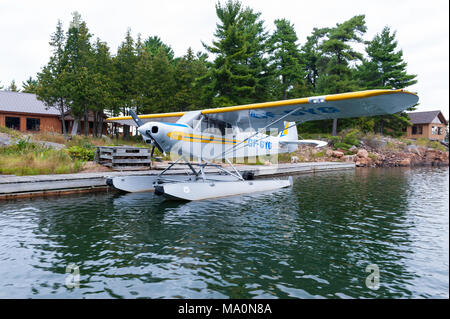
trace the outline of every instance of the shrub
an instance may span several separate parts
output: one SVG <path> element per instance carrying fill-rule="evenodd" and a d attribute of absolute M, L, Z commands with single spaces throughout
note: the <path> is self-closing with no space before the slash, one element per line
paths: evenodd
<path fill-rule="evenodd" d="M 337 143 L 341 142 L 341 138 L 338 136 L 330 136 L 329 139 L 329 144 L 334 145 Z"/>
<path fill-rule="evenodd" d="M 3 133 L 7 134 L 14 138 L 20 138 L 21 134 L 20 132 L 14 129 L 8 128 L 5 126 L 0 126 L 0 132 Z"/>
<path fill-rule="evenodd" d="M 350 129 L 350 130 L 346 132 L 342 138 L 342 142 L 349 145 L 353 146 L 358 146 L 360 145 L 360 141 L 357 137 L 359 134 L 360 136 L 360 131 L 357 129 Z"/>
<path fill-rule="evenodd" d="M 447 151 L 447 148 L 440 143 L 441 142 L 435 141 L 431 141 L 429 145 L 429 147 L 437 150 L 443 151 Z"/>
<path fill-rule="evenodd" d="M 346 143 L 339 142 L 334 144 L 334 147 L 338 149 L 349 150 L 353 145 L 346 144 Z"/>
<path fill-rule="evenodd" d="M 85 161 L 93 161 L 95 156 L 95 152 L 96 150 L 92 148 L 81 147 L 76 145 L 74 145 L 66 150 L 66 151 L 70 156 L 71 158 L 80 160 Z"/>

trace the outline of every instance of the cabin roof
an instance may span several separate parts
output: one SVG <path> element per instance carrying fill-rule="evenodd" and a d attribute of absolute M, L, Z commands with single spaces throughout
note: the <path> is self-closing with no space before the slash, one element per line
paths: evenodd
<path fill-rule="evenodd" d="M 29 93 L 18 92 L 4 91 L 0 91 L 0 112 L 10 112 L 27 113 L 49 115 L 59 115 L 59 111 L 55 108 L 50 108 L 45 105 L 42 101 L 38 100 L 35 94 Z"/>
<path fill-rule="evenodd" d="M 409 115 L 411 120 L 410 120 L 412 124 L 427 124 L 432 123 L 435 118 L 438 117 L 443 124 L 447 125 L 447 122 L 441 111 L 437 110 L 438 111 L 413 112 L 407 114 Z"/>

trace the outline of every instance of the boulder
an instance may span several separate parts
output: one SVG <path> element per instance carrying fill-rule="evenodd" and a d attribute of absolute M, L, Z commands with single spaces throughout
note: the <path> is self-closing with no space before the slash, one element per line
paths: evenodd
<path fill-rule="evenodd" d="M 339 151 L 333 151 L 333 152 L 332 156 L 338 158 L 340 158 L 344 156 L 344 153 Z"/>
<path fill-rule="evenodd" d="M 344 161 L 347 162 L 354 162 L 356 158 L 356 155 L 345 155 L 344 157 Z"/>
<path fill-rule="evenodd" d="M 401 160 L 398 163 L 399 166 L 410 166 L 411 164 L 411 159 L 409 158 L 405 158 Z"/>
<path fill-rule="evenodd" d="M 327 149 L 326 154 L 328 157 L 332 157 L 333 155 L 333 150 L 329 149 Z"/>
<path fill-rule="evenodd" d="M 359 149 L 357 153 L 357 156 L 360 158 L 368 158 L 368 151 L 364 149 Z"/>

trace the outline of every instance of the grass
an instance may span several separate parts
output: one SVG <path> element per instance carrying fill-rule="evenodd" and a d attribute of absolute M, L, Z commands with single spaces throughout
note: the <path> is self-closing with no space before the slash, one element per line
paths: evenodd
<path fill-rule="evenodd" d="M 20 132 L 16 130 L 8 128 L 4 126 L 0 126 L 0 132 L 3 133 L 7 134 L 14 138 L 20 138 L 22 136 Z"/>
<path fill-rule="evenodd" d="M 27 175 L 52 174 L 57 174 L 74 173 L 80 171 L 83 167 L 83 162 L 79 160 L 75 160 L 65 151 L 48 148 L 36 143 L 33 143 L 28 140 L 20 139 L 17 144 L 0 148 L 0 174 Z"/>

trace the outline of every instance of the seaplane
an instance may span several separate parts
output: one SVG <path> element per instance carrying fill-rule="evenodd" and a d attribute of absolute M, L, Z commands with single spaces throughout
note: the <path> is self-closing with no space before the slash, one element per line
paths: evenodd
<path fill-rule="evenodd" d="M 168 166 L 157 175 L 151 176 L 120 176 L 109 179 L 108 184 L 127 192 L 154 191 L 156 195 L 160 195 L 173 199 L 192 201 L 274 190 L 292 186 L 292 177 L 285 179 L 257 179 L 249 172 L 240 172 L 233 164 L 237 158 L 254 158 L 293 152 L 302 144 L 309 144 L 319 148 L 328 144 L 324 141 L 298 139 L 297 124 L 309 121 L 393 114 L 404 110 L 418 103 L 418 96 L 414 93 L 400 89 L 396 90 L 371 90 L 277 101 L 245 105 L 210 108 L 193 111 L 137 115 L 130 109 L 130 116 L 112 117 L 106 121 L 135 126 L 145 142 L 152 146 L 151 158 L 156 147 L 162 154 L 171 154 L 176 160 L 169 162 Z M 185 175 L 167 173 L 177 165 L 185 165 Z"/>

